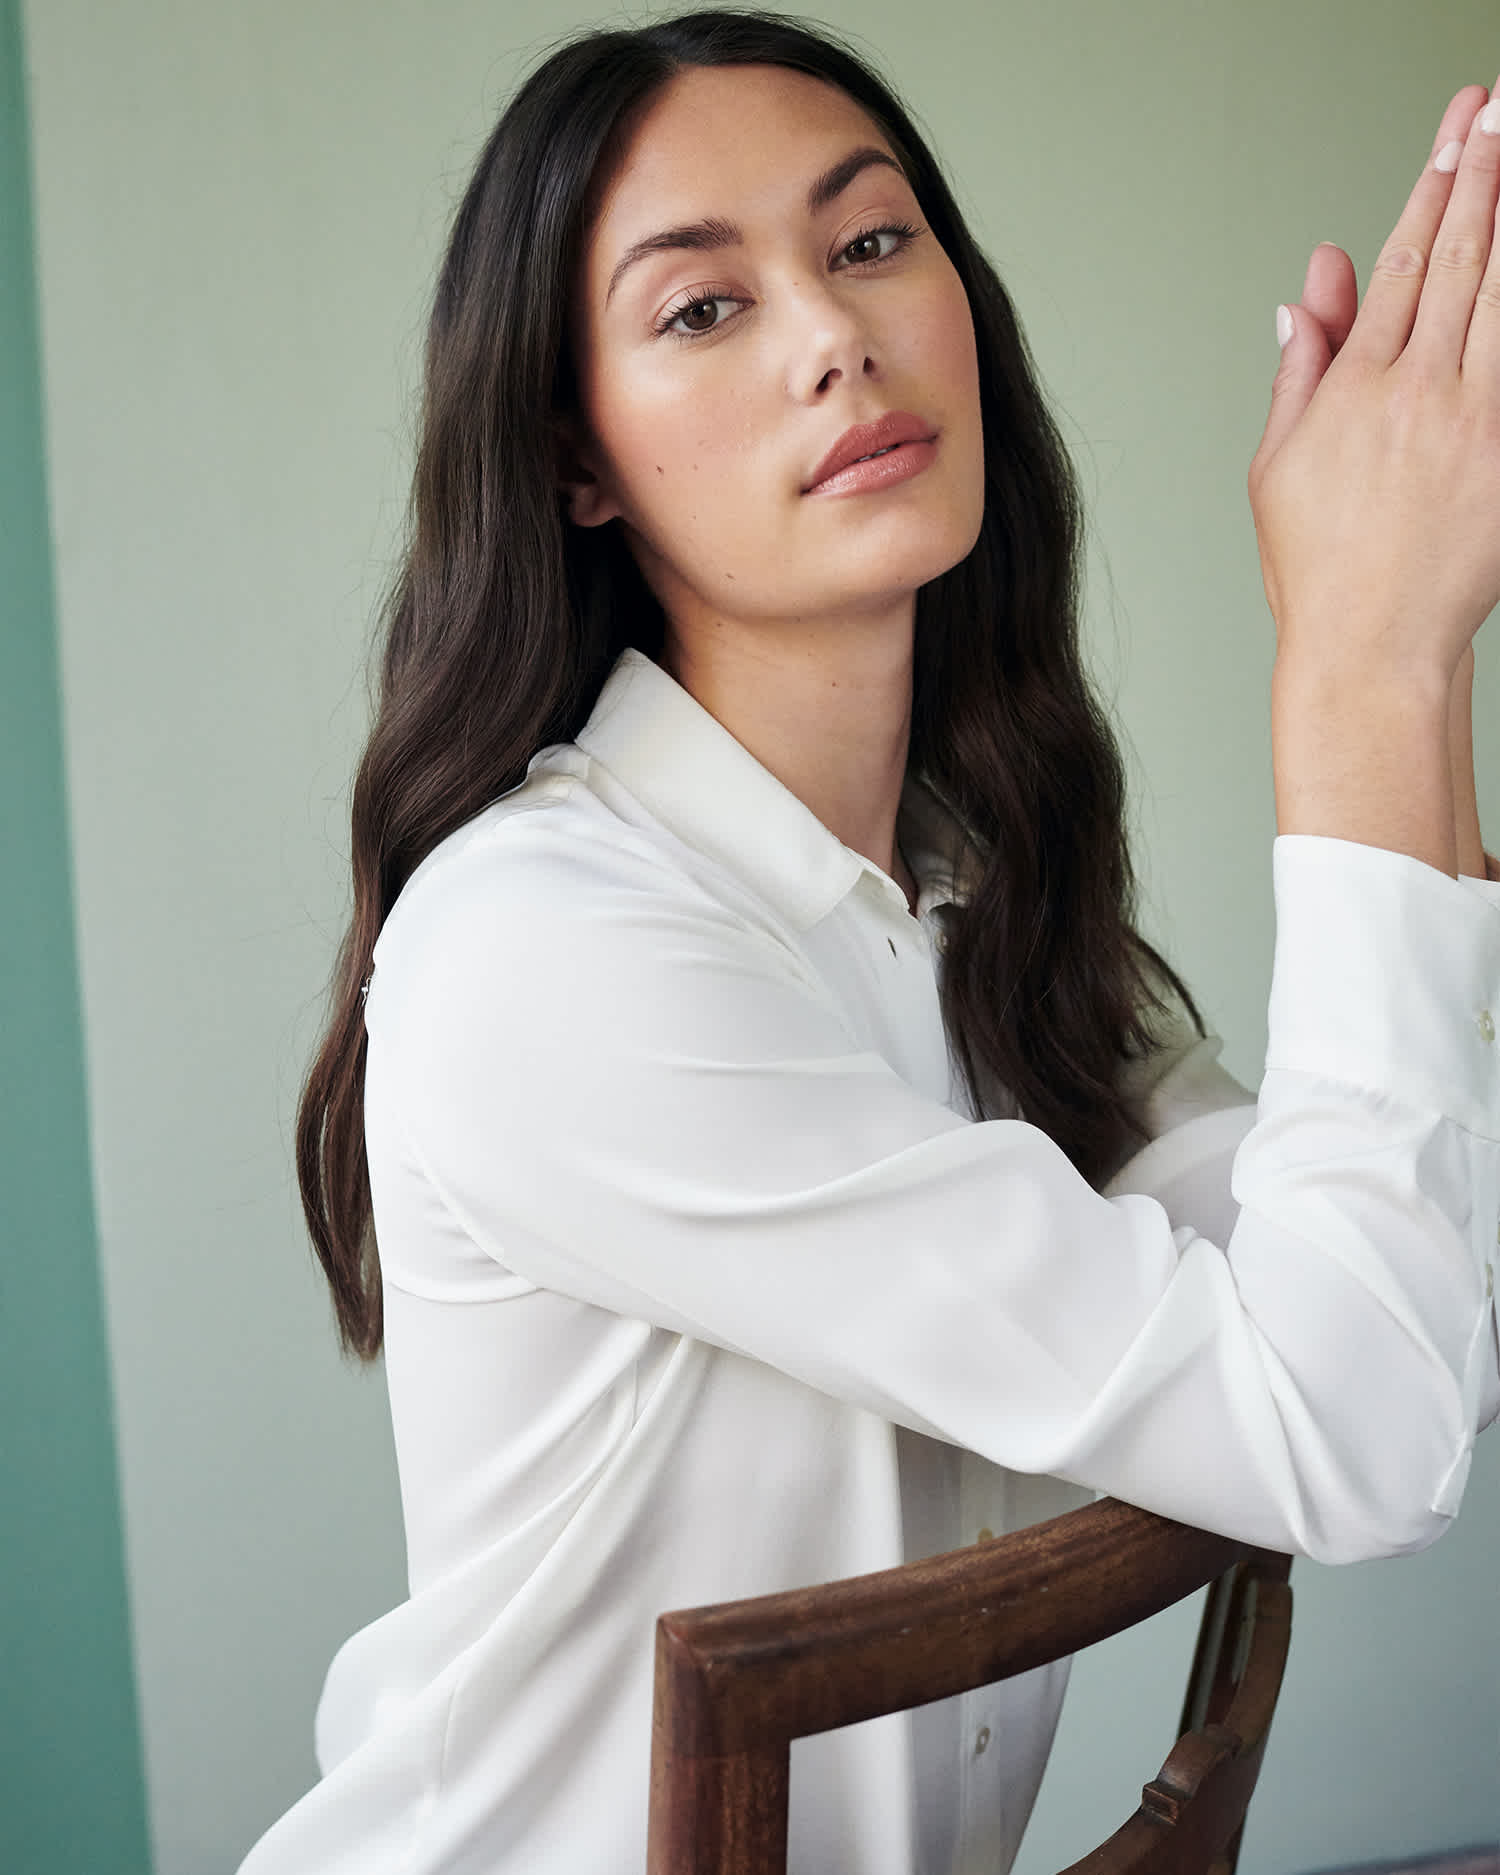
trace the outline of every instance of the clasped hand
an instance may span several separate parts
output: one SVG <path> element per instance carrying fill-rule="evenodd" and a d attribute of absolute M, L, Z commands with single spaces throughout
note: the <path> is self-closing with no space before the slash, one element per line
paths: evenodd
<path fill-rule="evenodd" d="M 1450 698 L 1471 675 L 1471 640 L 1500 597 L 1500 242 L 1495 238 L 1500 179 L 1500 109 L 1482 86 L 1468 86 L 1447 107 L 1427 165 L 1376 264 L 1361 307 L 1350 257 L 1332 244 L 1316 249 L 1275 381 L 1267 425 L 1249 471 L 1249 490 L 1267 596 L 1277 628 L 1276 750 L 1278 817 L 1283 831 L 1323 831 L 1393 846 L 1453 871 L 1453 784 L 1446 767 Z M 1408 757 L 1415 759 L 1417 800 L 1382 799 Z M 1441 726 L 1444 762 L 1439 776 L 1433 739 Z"/>

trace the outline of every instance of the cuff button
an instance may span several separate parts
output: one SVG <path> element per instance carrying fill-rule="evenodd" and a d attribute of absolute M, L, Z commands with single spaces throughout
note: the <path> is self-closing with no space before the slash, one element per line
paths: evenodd
<path fill-rule="evenodd" d="M 1495 1037 L 1495 1025 L 1490 1011 L 1486 1009 L 1480 1011 L 1477 1021 L 1478 1031 L 1482 1040 L 1486 1043 L 1492 1043 Z"/>

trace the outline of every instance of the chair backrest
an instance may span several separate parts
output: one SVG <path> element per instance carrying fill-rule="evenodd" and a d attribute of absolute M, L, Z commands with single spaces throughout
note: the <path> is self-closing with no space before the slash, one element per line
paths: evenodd
<path fill-rule="evenodd" d="M 1290 1638 L 1290 1560 L 1108 1499 L 1000 1539 L 889 1570 L 806 1589 L 665 1614 L 657 1625 L 648 1875 L 781 1875 L 785 1869 L 790 1741 L 1012 1677 L 1080 1650 L 1213 1583 L 1201 1623 L 1179 1738 L 1133 1816 L 1066 1875 L 1231 1875 L 1280 1684 Z"/>

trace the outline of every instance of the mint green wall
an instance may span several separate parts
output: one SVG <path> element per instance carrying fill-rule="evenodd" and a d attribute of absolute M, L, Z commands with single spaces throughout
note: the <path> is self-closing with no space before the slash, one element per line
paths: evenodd
<path fill-rule="evenodd" d="M 21 36 L 17 0 L 0 0 L 0 878 L 6 880 L 0 928 L 0 1508 L 0 1866 L 7 1875 L 144 1875 L 148 1857 L 90 1176 L 64 799 L 39 389 Z"/>

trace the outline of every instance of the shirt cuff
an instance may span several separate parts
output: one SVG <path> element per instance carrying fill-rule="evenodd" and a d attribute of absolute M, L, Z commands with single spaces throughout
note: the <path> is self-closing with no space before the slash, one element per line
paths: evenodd
<path fill-rule="evenodd" d="M 1407 855 L 1323 835 L 1281 835 L 1272 851 L 1277 928 L 1266 1068 L 1310 1073 L 1385 1092 L 1437 1109 L 1479 1136 L 1500 1139 L 1500 888 L 1486 881 L 1457 880 Z"/>

